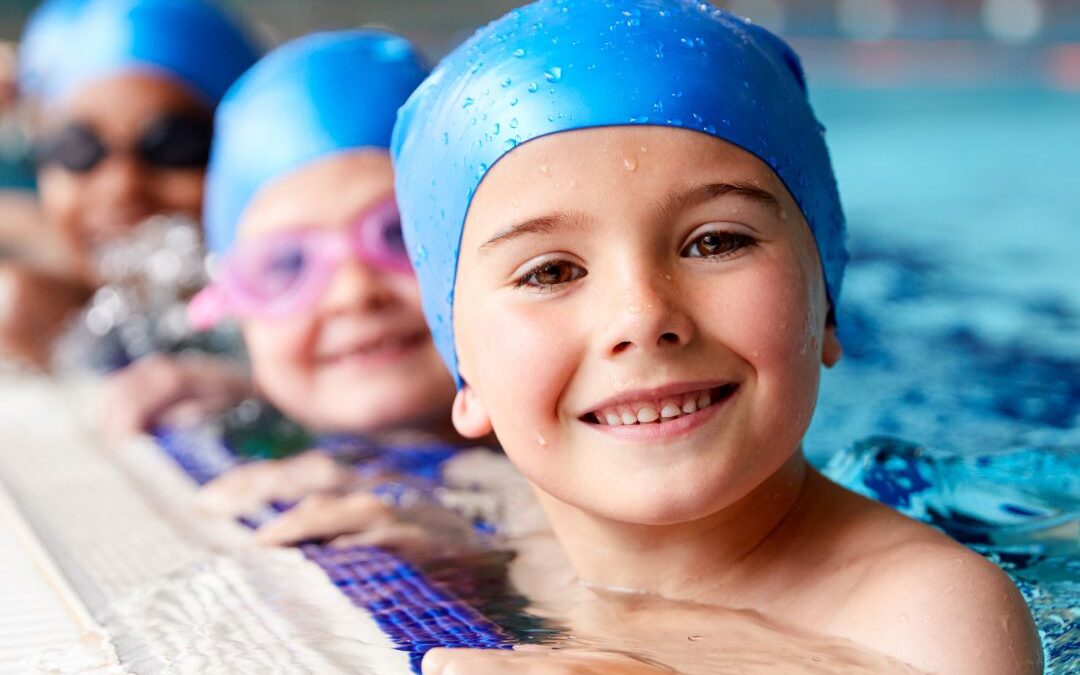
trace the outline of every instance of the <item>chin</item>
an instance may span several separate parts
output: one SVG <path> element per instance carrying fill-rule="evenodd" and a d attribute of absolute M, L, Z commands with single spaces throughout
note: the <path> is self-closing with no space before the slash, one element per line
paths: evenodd
<path fill-rule="evenodd" d="M 324 427 L 331 427 L 335 430 L 362 434 L 402 428 L 417 428 L 422 426 L 419 421 L 424 411 L 423 401 L 417 401 L 415 405 L 410 405 L 407 398 L 396 397 L 392 391 L 387 391 L 374 400 L 357 398 L 339 397 L 320 409 Z"/>
<path fill-rule="evenodd" d="M 651 526 L 666 526 L 697 521 L 715 514 L 735 502 L 742 495 L 735 490 L 736 486 L 725 486 L 722 476 L 709 478 L 703 471 L 691 478 L 683 475 L 659 475 L 651 471 L 647 476 L 628 476 L 610 475 L 603 486 L 594 484 L 582 495 L 585 499 L 575 500 L 580 507 L 616 521 Z"/>

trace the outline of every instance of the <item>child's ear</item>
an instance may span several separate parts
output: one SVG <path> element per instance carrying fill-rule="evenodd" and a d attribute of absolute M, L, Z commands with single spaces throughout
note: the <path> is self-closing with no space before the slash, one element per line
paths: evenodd
<path fill-rule="evenodd" d="M 476 393 L 468 384 L 464 384 L 457 392 L 452 409 L 452 421 L 457 431 L 466 438 L 482 438 L 492 433 L 493 428 L 485 406 Z"/>
<path fill-rule="evenodd" d="M 840 359 L 843 353 L 841 344 L 837 336 L 835 324 L 830 322 L 826 327 L 823 338 L 823 348 L 822 361 L 825 366 L 829 368 L 833 367 Z"/>

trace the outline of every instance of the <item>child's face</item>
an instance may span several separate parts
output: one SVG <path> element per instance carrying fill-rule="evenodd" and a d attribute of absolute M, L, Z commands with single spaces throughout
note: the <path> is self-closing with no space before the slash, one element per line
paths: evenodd
<path fill-rule="evenodd" d="M 446 420 L 453 396 L 453 383 L 436 352 L 422 315 L 419 288 L 413 275 L 376 268 L 353 255 L 338 267 L 325 291 L 307 312 L 278 319 L 248 319 L 241 322 L 256 382 L 267 397 L 293 417 L 316 428 L 334 431 L 369 432 L 384 428 L 410 425 L 425 426 Z M 393 176 L 389 155 L 381 151 L 353 151 L 316 162 L 270 184 L 259 192 L 245 211 L 238 234 L 238 246 L 264 236 L 304 228 L 342 229 L 352 225 L 358 216 L 393 197 Z"/>
<path fill-rule="evenodd" d="M 41 166 L 38 176 L 41 205 L 48 221 L 58 227 L 73 252 L 84 258 L 96 243 L 127 233 L 135 225 L 155 214 L 183 214 L 197 219 L 202 203 L 205 166 L 164 167 L 139 149 L 151 134 L 158 143 L 167 142 L 173 145 L 166 149 L 175 156 L 177 151 L 193 149 L 171 147 L 185 142 L 186 136 L 177 133 L 169 121 L 178 119 L 209 129 L 211 112 L 185 88 L 168 78 L 146 73 L 128 73 L 85 85 L 59 108 L 46 110 L 42 139 L 45 144 L 62 147 L 64 161 L 48 161 Z M 188 140 L 205 154 L 209 134 Z"/>
<path fill-rule="evenodd" d="M 486 176 L 471 205 L 461 247 L 454 314 L 461 373 L 467 384 L 455 405 L 455 422 L 465 435 L 482 434 L 490 423 L 512 460 L 541 491 L 585 511 L 624 522 L 663 524 L 689 521 L 714 513 L 748 494 L 796 453 L 815 406 L 821 363 L 832 364 L 839 356 L 813 237 L 792 197 L 763 162 L 730 144 L 700 133 L 660 127 L 616 127 L 562 133 L 527 143 L 506 156 Z M 622 422 L 676 415 L 667 421 L 626 425 Z"/>

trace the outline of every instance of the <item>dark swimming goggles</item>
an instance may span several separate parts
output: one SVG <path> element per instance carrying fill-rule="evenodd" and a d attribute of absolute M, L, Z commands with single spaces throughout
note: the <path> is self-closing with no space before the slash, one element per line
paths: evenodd
<path fill-rule="evenodd" d="M 212 134 L 212 122 L 208 117 L 175 114 L 161 117 L 150 123 L 129 150 L 142 161 L 152 167 L 164 169 L 190 169 L 203 168 L 208 164 Z M 118 149 L 108 147 L 91 126 L 81 122 L 74 122 L 61 129 L 37 146 L 35 153 L 37 166 L 58 165 L 73 173 L 89 173 Z"/>

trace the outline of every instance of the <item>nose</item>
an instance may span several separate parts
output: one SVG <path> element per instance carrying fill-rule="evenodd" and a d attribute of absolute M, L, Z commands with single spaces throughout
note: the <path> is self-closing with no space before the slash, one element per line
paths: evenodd
<path fill-rule="evenodd" d="M 654 354 L 686 346 L 695 338 L 695 327 L 676 286 L 670 276 L 651 271 L 643 273 L 632 273 L 633 279 L 615 286 L 608 306 L 613 308 L 607 334 L 603 343 L 606 353 L 610 357 L 633 353 Z"/>
<path fill-rule="evenodd" d="M 384 273 L 355 258 L 350 258 L 340 264 L 334 274 L 327 289 L 320 302 L 320 310 L 329 314 L 360 310 L 365 311 L 377 311 L 394 303 L 395 296 Z"/>
<path fill-rule="evenodd" d="M 130 153 L 117 153 L 108 157 L 96 171 L 94 178 L 97 189 L 97 199 L 111 208 L 126 214 L 137 213 L 147 210 L 146 197 L 147 192 L 146 188 L 148 179 L 146 166 Z"/>

